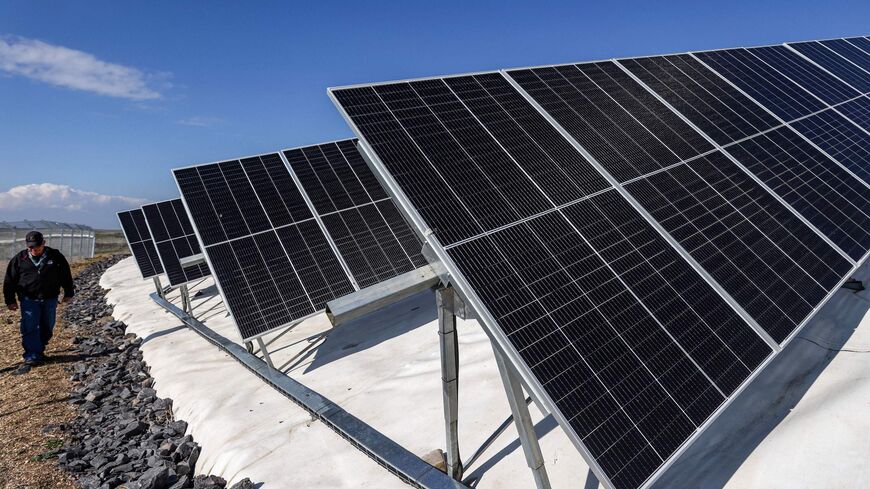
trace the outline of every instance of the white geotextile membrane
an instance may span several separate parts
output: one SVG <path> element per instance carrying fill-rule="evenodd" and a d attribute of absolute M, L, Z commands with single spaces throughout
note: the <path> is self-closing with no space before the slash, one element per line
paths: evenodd
<path fill-rule="evenodd" d="M 870 351 L 870 294 L 841 290 L 785 350 L 678 461 L 656 487 L 800 488 L 861 487 L 870 478 L 870 431 L 870 353 L 830 351 L 838 349 Z M 196 472 L 218 474 L 233 482 L 247 476 L 267 487 L 407 487 L 404 483 L 269 386 L 228 355 L 182 325 L 178 319 L 150 300 L 154 282 L 141 280 L 130 257 L 109 269 L 101 279 L 116 317 L 145 340 L 141 347 L 151 370 L 159 396 L 173 398 L 175 417 L 186 420 L 202 451 Z M 306 321 L 275 339 L 269 347 L 274 365 L 419 456 L 445 446 L 436 312 L 433 293 L 423 293 L 349 324 L 332 329 L 323 314 Z M 461 453 L 466 460 L 510 413 L 488 339 L 475 321 L 459 321 L 459 425 Z M 535 406 L 530 407 L 538 432 L 552 487 L 597 487 L 580 455 L 551 417 L 544 420 Z M 528 487 L 535 486 L 512 425 L 465 473 L 480 478 L 479 488 Z M 239 337 L 209 279 L 191 290 L 207 292 L 194 299 L 195 315 L 211 329 L 237 342 Z M 870 280 L 866 265 L 856 277 Z M 168 298 L 179 305 L 177 291 Z"/>

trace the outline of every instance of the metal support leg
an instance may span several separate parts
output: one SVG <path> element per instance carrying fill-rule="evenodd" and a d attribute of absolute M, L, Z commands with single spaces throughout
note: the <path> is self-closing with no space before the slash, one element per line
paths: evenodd
<path fill-rule="evenodd" d="M 157 292 L 158 296 L 161 298 L 165 299 L 165 295 L 159 276 L 154 276 L 153 279 Z"/>
<path fill-rule="evenodd" d="M 187 284 L 184 284 L 179 287 L 182 301 L 182 308 L 187 314 L 192 315 L 192 306 L 190 298 L 189 291 Z"/>
<path fill-rule="evenodd" d="M 528 465 L 532 471 L 537 489 L 550 489 L 550 483 L 547 474 L 542 453 L 522 388 L 519 375 L 511 365 L 507 363 L 502 354 L 494 344 L 493 346 L 496 360 L 507 395 L 511 410 Z"/>
<path fill-rule="evenodd" d="M 269 353 L 265 344 L 261 337 L 256 338 L 256 342 L 257 341 L 264 358 L 271 371 L 276 370 L 271 359 Z"/>
<path fill-rule="evenodd" d="M 438 309 L 443 398 L 446 435 L 447 474 L 456 480 L 461 480 L 463 469 L 459 451 L 458 426 L 458 339 L 456 331 L 456 317 L 455 313 L 456 297 L 452 288 L 438 288 L 436 294 Z"/>

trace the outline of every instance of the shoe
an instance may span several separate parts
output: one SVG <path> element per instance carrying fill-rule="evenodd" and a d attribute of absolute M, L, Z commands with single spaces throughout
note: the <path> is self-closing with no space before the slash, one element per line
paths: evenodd
<path fill-rule="evenodd" d="M 27 373 L 31 371 L 32 367 L 32 365 L 26 363 L 21 365 L 16 370 L 11 373 L 14 375 L 22 375 Z"/>
<path fill-rule="evenodd" d="M 23 364 L 29 366 L 34 366 L 38 364 L 40 360 L 36 357 L 31 357 L 33 358 L 25 358 Z"/>

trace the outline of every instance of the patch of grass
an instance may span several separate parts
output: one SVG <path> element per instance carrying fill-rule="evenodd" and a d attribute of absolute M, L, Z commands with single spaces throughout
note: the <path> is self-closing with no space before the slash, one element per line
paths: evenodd
<path fill-rule="evenodd" d="M 59 450 L 64 444 L 64 440 L 59 438 L 52 438 L 45 441 L 44 445 L 45 451 L 31 457 L 30 460 L 36 462 L 46 460 L 57 457 Z"/>

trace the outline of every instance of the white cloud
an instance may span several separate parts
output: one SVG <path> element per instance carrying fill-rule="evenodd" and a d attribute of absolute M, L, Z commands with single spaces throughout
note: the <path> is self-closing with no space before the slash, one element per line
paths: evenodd
<path fill-rule="evenodd" d="M 220 118 L 216 117 L 200 116 L 191 116 L 193 117 L 184 118 L 176 121 L 177 124 L 200 127 L 208 127 L 225 122 Z"/>
<path fill-rule="evenodd" d="M 37 183 L 15 186 L 4 192 L 0 192 L 0 211 L 16 210 L 17 209 L 39 207 L 47 209 L 60 209 L 70 211 L 83 210 L 95 206 L 140 206 L 147 203 L 146 199 L 125 196 L 101 194 L 94 192 L 76 189 L 69 186 L 50 183 Z"/>
<path fill-rule="evenodd" d="M 39 40 L 12 36 L 0 36 L 0 71 L 29 78 L 64 87 L 109 96 L 137 100 L 159 99 L 162 95 L 148 84 L 148 80 L 155 77 L 135 68 L 103 61 L 88 53 L 56 45 L 49 44 Z"/>
<path fill-rule="evenodd" d="M 69 186 L 50 183 L 37 183 L 16 186 L 0 193 L 0 221 L 13 221 L 22 219 L 63 221 L 100 227 L 118 227 L 115 215 L 118 211 L 138 207 L 150 201 L 146 199 L 117 195 L 109 195 L 76 189 Z"/>

